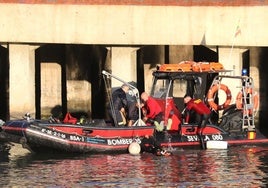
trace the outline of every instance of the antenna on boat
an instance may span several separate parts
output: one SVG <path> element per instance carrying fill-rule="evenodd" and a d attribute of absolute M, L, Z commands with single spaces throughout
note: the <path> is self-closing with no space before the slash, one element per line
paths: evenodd
<path fill-rule="evenodd" d="M 240 23 L 240 19 L 239 19 L 237 24 L 235 32 L 233 36 L 232 44 L 231 49 L 229 55 L 228 61 L 231 62 L 233 51 L 235 43 L 236 38 L 237 40 L 238 35 L 242 34 L 241 33 Z"/>
<path fill-rule="evenodd" d="M 108 77 L 114 78 L 115 79 L 121 82 L 129 87 L 133 92 L 135 96 L 138 106 L 140 106 L 141 102 L 140 101 L 140 97 L 138 89 L 134 86 L 127 82 L 126 82 L 120 78 L 104 70 L 103 69 L 102 74 Z M 140 126 L 145 125 L 145 124 L 141 118 L 141 110 L 142 109 L 138 108 L 138 114 L 139 118 L 138 119 L 133 125 L 134 126 Z"/>

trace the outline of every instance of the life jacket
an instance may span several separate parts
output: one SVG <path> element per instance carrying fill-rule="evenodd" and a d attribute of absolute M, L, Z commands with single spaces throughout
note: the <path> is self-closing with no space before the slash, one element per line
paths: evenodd
<path fill-rule="evenodd" d="M 65 117 L 63 121 L 65 123 L 76 124 L 77 122 L 77 118 L 76 118 L 72 116 L 70 116 L 72 115 L 68 112 Z"/>

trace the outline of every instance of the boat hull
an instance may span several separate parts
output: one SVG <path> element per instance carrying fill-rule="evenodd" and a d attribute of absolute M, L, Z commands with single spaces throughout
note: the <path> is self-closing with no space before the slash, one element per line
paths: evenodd
<path fill-rule="evenodd" d="M 2 136 L 0 136 L 6 140 L 22 144 L 26 148 L 34 152 L 42 152 L 53 151 L 77 153 L 86 153 L 123 152 L 127 152 L 128 146 L 133 142 L 141 143 L 142 138 L 146 135 L 153 136 L 154 132 L 154 126 L 117 127 L 113 127 L 102 123 L 92 125 L 82 126 L 84 125 L 62 124 L 53 124 L 38 122 L 30 122 L 26 127 L 22 127 L 19 131 L 16 124 L 14 129 L 10 128 L 12 124 L 8 123 L 8 127 L 3 126 Z M 23 124 L 25 122 L 20 122 Z M 16 131 L 14 130 L 16 127 Z"/>
<path fill-rule="evenodd" d="M 268 138 L 266 137 L 257 129 L 254 132 L 254 137 L 248 136 L 253 132 L 239 132 L 233 133 L 227 132 L 218 126 L 210 124 L 211 125 L 207 125 L 203 132 L 203 136 L 202 137 L 205 143 L 208 141 L 222 141 L 227 142 L 228 146 L 245 145 L 257 145 L 268 144 Z M 181 126 L 181 130 L 180 134 L 173 132 L 164 132 L 156 133 L 157 141 L 164 147 L 185 148 L 192 147 L 201 147 L 199 138 L 197 134 L 197 129 L 198 125 L 193 125 L 185 124 Z"/>
<path fill-rule="evenodd" d="M 124 153 L 128 152 L 128 147 L 133 142 L 141 143 L 143 138 L 147 135 L 150 136 L 154 136 L 157 141 L 162 147 L 169 148 L 187 148 L 200 147 L 200 141 L 197 135 L 197 125 L 183 124 L 182 123 L 180 131 L 168 131 L 156 132 L 154 126 L 114 127 L 102 121 L 93 124 L 85 125 L 61 124 L 52 124 L 47 122 L 37 121 L 28 121 L 23 120 L 19 121 L 9 122 L 2 126 L 2 130 L 0 133 L 0 140 L 5 141 L 19 143 L 24 147 L 34 152 L 48 152 L 85 153 L 89 153 L 93 154 L 98 153 Z M 212 125 L 207 125 L 203 133 L 203 139 L 205 142 L 210 141 L 224 141 L 228 143 L 228 146 L 237 145 L 251 145 L 268 144 L 268 139 L 257 130 L 254 133 L 253 138 L 248 132 L 230 133 L 225 131 L 218 126 Z"/>

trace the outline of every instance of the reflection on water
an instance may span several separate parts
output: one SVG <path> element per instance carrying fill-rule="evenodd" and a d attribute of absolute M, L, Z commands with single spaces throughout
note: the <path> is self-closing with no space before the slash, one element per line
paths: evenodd
<path fill-rule="evenodd" d="M 127 154 L 111 155 L 79 155 L 75 156 L 67 155 L 36 155 L 16 149 L 10 151 L 0 150 L 0 187 L 127 187 L 226 187 L 266 187 L 268 179 L 268 147 L 234 147 L 227 150 L 182 150 L 174 151 L 173 156 L 164 157 L 160 157 L 149 154 L 144 154 L 136 156 Z"/>

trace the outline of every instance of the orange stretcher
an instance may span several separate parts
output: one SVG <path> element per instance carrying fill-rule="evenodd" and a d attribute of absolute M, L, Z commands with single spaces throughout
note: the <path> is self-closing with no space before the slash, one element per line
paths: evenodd
<path fill-rule="evenodd" d="M 198 62 L 194 64 L 193 65 L 192 70 L 195 72 L 202 72 L 217 71 L 224 70 L 224 68 L 222 64 L 218 62 Z"/>
<path fill-rule="evenodd" d="M 210 70 L 213 71 L 217 71 L 224 70 L 224 68 L 222 64 L 218 62 L 210 62 Z"/>
<path fill-rule="evenodd" d="M 192 65 L 196 62 L 190 61 L 182 61 L 182 62 L 174 64 L 163 64 L 159 67 L 159 71 L 177 72 L 191 72 L 192 70 Z"/>
<path fill-rule="evenodd" d="M 224 68 L 222 64 L 218 62 L 202 62 L 186 61 L 182 61 L 182 62 L 174 64 L 163 64 L 158 67 L 159 72 L 160 71 L 169 72 L 207 72 L 224 70 Z"/>

